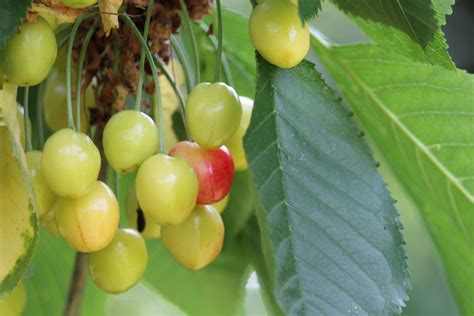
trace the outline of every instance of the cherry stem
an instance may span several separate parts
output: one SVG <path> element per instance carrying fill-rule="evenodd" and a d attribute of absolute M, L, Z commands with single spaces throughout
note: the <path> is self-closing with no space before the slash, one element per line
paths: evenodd
<path fill-rule="evenodd" d="M 217 20 L 218 30 L 217 39 L 218 43 L 217 50 L 217 56 L 215 72 L 214 81 L 216 82 L 220 81 L 221 69 L 222 60 L 223 40 L 223 34 L 222 17 L 222 13 L 220 0 L 216 0 L 217 16 Z"/>
<path fill-rule="evenodd" d="M 45 135 L 44 134 L 44 124 L 43 109 L 44 103 L 43 99 L 45 87 L 45 83 L 43 82 L 39 85 L 38 89 L 37 100 L 36 99 L 37 116 L 36 116 L 38 128 L 38 148 L 42 149 L 44 144 Z"/>
<path fill-rule="evenodd" d="M 143 86 L 145 72 L 144 68 L 145 64 L 145 50 L 143 47 L 141 51 L 139 70 L 139 79 L 137 87 L 137 96 L 135 102 L 135 110 L 140 111 L 141 107 L 141 103 Z M 148 38 L 149 27 L 152 13 L 154 5 L 155 0 L 150 0 L 147 10 L 143 36 L 146 41 Z"/>
<path fill-rule="evenodd" d="M 78 129 L 81 129 L 81 89 L 82 77 L 83 67 L 87 50 L 91 39 L 96 30 L 98 26 L 99 19 L 96 19 L 86 35 L 86 36 L 83 42 L 77 66 L 76 83 L 76 125 Z"/>
<path fill-rule="evenodd" d="M 154 60 L 154 61 L 158 66 L 170 84 L 173 88 L 175 92 L 178 97 L 180 105 L 179 107 L 181 116 L 183 121 L 183 124 L 185 128 L 186 133 L 189 137 L 189 135 L 186 124 L 185 117 L 185 106 L 186 108 L 184 96 L 182 94 L 178 86 L 177 85 L 176 81 L 162 62 L 155 56 L 153 56 Z"/>
<path fill-rule="evenodd" d="M 191 42 L 194 60 L 194 61 L 196 84 L 200 83 L 200 66 L 199 68 L 200 61 L 197 43 L 191 19 L 190 18 L 185 1 L 186 0 L 179 0 L 180 5 L 183 12 L 183 19 L 186 27 L 189 33 L 189 35 Z"/>
<path fill-rule="evenodd" d="M 86 286 L 87 268 L 86 255 L 83 253 L 77 252 L 75 262 L 73 274 L 72 276 L 67 300 L 63 315 L 66 316 L 78 316 L 80 312 L 80 308 L 84 292 Z"/>
<path fill-rule="evenodd" d="M 72 100 L 71 77 L 72 55 L 73 46 L 75 37 L 77 33 L 79 27 L 83 20 L 92 16 L 96 13 L 90 13 L 88 14 L 83 14 L 77 17 L 74 24 L 69 38 L 67 54 L 66 65 L 66 80 L 67 102 L 68 127 L 76 131 L 76 127 L 74 125 L 74 121 L 72 107 Z M 80 128 L 80 126 L 77 127 Z"/>
<path fill-rule="evenodd" d="M 186 86 L 188 93 L 192 90 L 193 85 L 191 81 L 191 73 L 189 64 L 187 59 L 184 54 L 184 52 L 179 42 L 175 36 L 171 36 L 170 38 L 172 47 L 177 56 L 178 60 L 182 66 L 185 74 Z"/>
<path fill-rule="evenodd" d="M 230 86 L 234 85 L 229 63 L 226 56 L 225 52 L 222 50 L 221 54 L 222 58 L 221 60 L 222 64 L 222 70 L 223 70 L 226 81 Z M 214 35 L 208 35 L 207 38 L 217 51 L 218 47 L 218 41 Z M 203 21 L 199 21 L 198 24 L 204 33 L 208 33 L 209 26 L 205 23 Z"/>
<path fill-rule="evenodd" d="M 25 87 L 24 90 L 24 97 L 23 101 L 24 105 L 24 127 L 25 131 L 26 147 L 26 152 L 32 151 L 31 132 L 29 121 L 29 87 Z"/>
<path fill-rule="evenodd" d="M 155 85 L 154 102 L 158 108 L 158 122 L 157 122 L 159 130 L 159 145 L 161 153 L 165 153 L 164 142 L 163 114 L 163 108 L 161 100 L 160 87 L 158 77 L 157 69 L 153 59 L 153 56 L 150 51 L 147 45 L 146 41 L 134 23 L 131 18 L 126 15 L 122 15 L 120 16 L 131 29 L 134 33 L 136 37 L 139 41 L 142 47 L 145 51 L 146 57 L 151 69 L 152 73 L 153 80 Z"/>

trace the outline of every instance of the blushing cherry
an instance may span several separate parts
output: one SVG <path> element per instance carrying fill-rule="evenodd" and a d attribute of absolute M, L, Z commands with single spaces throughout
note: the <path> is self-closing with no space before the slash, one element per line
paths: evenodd
<path fill-rule="evenodd" d="M 212 204 L 221 200 L 229 193 L 232 185 L 234 174 L 234 165 L 232 157 L 225 145 L 215 149 L 207 149 L 203 148 L 196 143 L 186 141 L 182 141 L 174 146 L 168 155 L 175 157 L 180 157 L 186 161 L 193 169 L 198 179 L 199 187 L 199 192 L 197 198 L 197 204 Z"/>

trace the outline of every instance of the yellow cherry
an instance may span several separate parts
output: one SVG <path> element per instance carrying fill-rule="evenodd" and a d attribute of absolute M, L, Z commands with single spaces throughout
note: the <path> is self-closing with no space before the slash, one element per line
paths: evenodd
<path fill-rule="evenodd" d="M 85 195 L 79 198 L 74 199 L 70 198 L 59 198 L 53 206 L 57 227 L 62 237 L 78 251 L 83 252 L 94 252 L 103 249 L 110 243 L 114 236 L 118 226 L 119 220 L 119 207 L 117 199 L 112 191 L 107 185 L 97 180 L 92 189 Z"/>

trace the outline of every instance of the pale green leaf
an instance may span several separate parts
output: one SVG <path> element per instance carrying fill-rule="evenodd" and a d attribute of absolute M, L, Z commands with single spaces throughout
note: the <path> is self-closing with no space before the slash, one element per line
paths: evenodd
<path fill-rule="evenodd" d="M 351 119 L 349 111 L 342 106 L 314 68 L 313 64 L 305 62 L 289 70 L 280 69 L 269 64 L 259 57 L 257 71 L 257 91 L 251 123 L 246 135 L 245 146 L 261 206 L 256 210 L 260 225 L 263 249 L 270 275 L 274 277 L 276 299 L 284 312 L 289 315 L 344 315 L 352 313 L 376 315 L 399 313 L 407 297 L 408 275 L 398 214 L 382 179 L 377 172 L 375 162 L 357 127 Z"/>
<path fill-rule="evenodd" d="M 402 56 L 390 53 L 377 46 L 368 44 L 340 47 L 329 47 L 314 39 L 317 52 L 343 94 L 380 151 L 390 163 L 394 171 L 418 205 L 439 250 L 460 307 L 467 314 L 474 313 L 474 245 L 474 111 L 474 76 L 459 72 L 452 72 L 440 67 L 413 62 Z"/>
<path fill-rule="evenodd" d="M 40 230 L 40 241 L 36 251 L 30 268 L 25 279 L 25 284 L 27 288 L 27 302 L 25 315 L 46 316 L 62 314 L 67 298 L 69 285 L 73 271 L 75 251 L 59 236 L 53 237 L 45 230 Z M 81 308 L 81 315 L 89 316 L 98 315 L 104 315 L 105 305 L 108 295 L 95 287 L 88 275 L 87 284 Z"/>
<path fill-rule="evenodd" d="M 17 119 L 16 99 L 17 87 L 5 82 L 0 92 L 0 222 L 0 297 L 10 292 L 21 279 L 31 259 L 36 245 L 38 234 L 38 223 L 35 200 L 23 150 L 20 140 L 20 125 Z"/>

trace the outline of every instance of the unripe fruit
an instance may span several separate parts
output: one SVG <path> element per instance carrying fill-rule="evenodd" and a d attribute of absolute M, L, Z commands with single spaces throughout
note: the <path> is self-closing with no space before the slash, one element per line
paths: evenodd
<path fill-rule="evenodd" d="M 4 49 L 0 54 L 0 61 L 2 70 L 6 76 L 8 81 L 19 86 L 30 86 L 38 84 L 46 78 L 52 67 L 56 58 L 57 50 L 57 45 L 54 32 L 49 25 L 47 21 L 38 16 L 35 22 L 25 22 L 19 28 L 19 32 L 12 38 L 8 40 Z"/>
<path fill-rule="evenodd" d="M 117 199 L 112 191 L 107 185 L 97 180 L 95 184 L 87 194 L 79 198 L 74 199 L 68 198 L 59 198 L 53 206 L 57 227 L 62 237 L 78 251 L 83 252 L 94 252 L 102 249 L 110 243 L 114 236 L 118 226 L 119 220 L 119 207 Z"/>
<path fill-rule="evenodd" d="M 197 198 L 197 204 L 212 204 L 224 198 L 230 191 L 232 185 L 234 174 L 234 165 L 232 157 L 225 146 L 214 149 L 204 149 L 197 144 L 186 141 L 182 141 L 174 146 L 168 155 L 175 157 L 180 157 L 186 161 L 193 169 L 198 179 L 199 187 L 199 192 Z"/>
<path fill-rule="evenodd" d="M 34 192 L 38 209 L 38 216 L 41 222 L 44 217 L 51 209 L 53 205 L 56 198 L 55 194 L 51 190 L 48 185 L 44 177 L 41 165 L 42 153 L 39 151 L 32 151 L 26 153 L 26 158 L 29 171 Z"/>
<path fill-rule="evenodd" d="M 254 8 L 249 21 L 249 32 L 252 43 L 256 50 L 269 62 L 281 68 L 290 68 L 295 66 L 301 62 L 308 53 L 310 41 L 309 27 L 307 23 L 303 25 L 298 13 L 298 8 L 293 2 L 286 0 L 264 0 Z"/>
<path fill-rule="evenodd" d="M 155 154 L 158 148 L 158 131 L 156 126 L 152 119 L 142 112 L 130 110 L 125 110 L 114 115 L 108 122 L 104 130 L 103 137 L 103 141 L 104 151 L 108 162 L 115 171 L 122 173 L 132 172 L 136 170 L 141 163 L 154 154 Z"/>
<path fill-rule="evenodd" d="M 114 293 L 120 293 L 126 291 L 138 282 L 143 275 L 146 269 L 148 258 L 145 242 L 142 236 L 136 231 L 132 229 L 118 229 L 115 236 L 111 242 L 106 248 L 88 255 L 88 266 L 91 277 L 96 286 L 107 292 Z"/>
<path fill-rule="evenodd" d="M 218 214 L 222 214 L 226 208 L 228 204 L 229 200 L 229 194 L 224 197 L 224 198 L 217 202 L 211 205 L 220 213 Z"/>
<path fill-rule="evenodd" d="M 161 225 L 182 223 L 188 216 L 195 206 L 198 189 L 198 183 L 197 178 L 193 170 L 184 160 L 167 156 L 162 154 L 157 154 L 147 159 L 139 168 L 136 179 L 136 190 L 138 202 L 145 214 L 151 218 L 156 223 Z"/>
<path fill-rule="evenodd" d="M 224 224 L 218 212 L 214 207 L 207 205 L 197 205 L 191 214 L 185 222 L 179 225 L 174 225 L 164 226 L 162 230 L 162 239 L 164 244 L 176 260 L 180 264 L 189 269 L 198 270 L 204 267 L 214 260 L 221 251 L 223 245 L 224 235 Z"/>
<path fill-rule="evenodd" d="M 68 126 L 67 105 L 66 73 L 60 68 L 54 68 L 46 83 L 43 99 L 43 110 L 45 121 L 49 128 L 54 131 L 57 131 Z M 81 96 L 81 106 L 80 110 L 81 118 L 81 131 L 86 132 L 89 126 L 89 108 L 92 108 L 95 104 L 95 100 L 94 93 L 90 85 L 85 91 L 85 95 Z M 73 97 L 72 107 L 73 117 L 75 118 L 77 114 L 77 110 L 75 98 Z M 75 93 L 75 76 L 73 73 L 72 77 L 73 91 L 73 96 Z"/>
<path fill-rule="evenodd" d="M 84 134 L 75 132 L 70 129 L 62 129 L 50 136 L 46 142 L 43 151 L 42 164 L 43 174 L 48 184 L 53 192 L 62 197 L 77 198 L 86 194 L 95 183 L 100 171 L 101 159 L 100 154 L 96 146 L 88 136 Z"/>
<path fill-rule="evenodd" d="M 26 289 L 23 280 L 21 280 L 9 295 L 0 299 L 0 315 L 5 316 L 18 316 L 22 315 L 26 304 Z"/>
<path fill-rule="evenodd" d="M 129 190 L 126 201 L 126 208 L 130 227 L 140 232 L 143 237 L 149 239 L 159 238 L 161 234 L 161 226 L 157 224 L 147 215 L 143 211 L 139 206 L 136 196 L 135 184 Z"/>
<path fill-rule="evenodd" d="M 201 83 L 194 87 L 189 96 L 186 109 L 186 122 L 191 138 L 201 146 L 205 148 L 215 148 L 219 147 L 229 139 L 236 131 L 240 123 L 242 111 L 238 96 L 234 89 L 224 83 L 219 82 L 217 83 Z"/>
<path fill-rule="evenodd" d="M 62 0 L 63 5 L 70 8 L 79 9 L 86 8 L 93 5 L 97 3 L 97 0 Z"/>
<path fill-rule="evenodd" d="M 234 160 L 235 170 L 240 171 L 248 169 L 248 164 L 243 144 L 243 138 L 250 123 L 253 106 L 253 100 L 246 97 L 240 97 L 242 108 L 242 118 L 239 127 L 232 137 L 224 144 L 229 150 Z"/>

